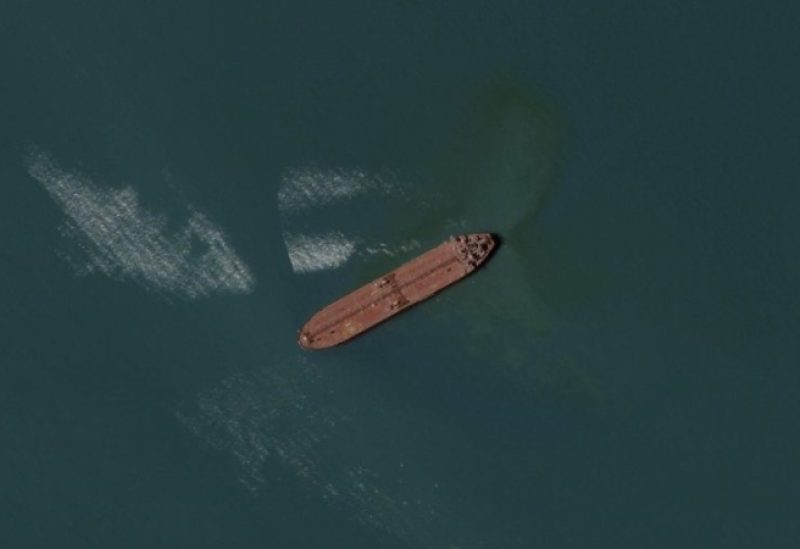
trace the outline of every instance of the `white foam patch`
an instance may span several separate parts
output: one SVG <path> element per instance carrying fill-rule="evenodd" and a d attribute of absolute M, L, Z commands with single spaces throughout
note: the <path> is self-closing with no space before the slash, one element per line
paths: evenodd
<path fill-rule="evenodd" d="M 417 240 L 409 240 L 396 245 L 380 242 L 373 244 L 358 243 L 355 239 L 347 238 L 342 232 L 332 232 L 320 235 L 284 233 L 284 241 L 293 271 L 297 273 L 307 273 L 338 268 L 342 266 L 355 255 L 366 256 L 383 255 L 390 256 L 405 255 L 421 247 Z"/>
<path fill-rule="evenodd" d="M 65 172 L 45 153 L 35 153 L 28 160 L 28 173 L 45 188 L 51 197 L 62 208 L 67 220 L 61 232 L 76 244 L 82 257 L 67 253 L 67 259 L 82 273 L 101 273 L 116 279 L 134 281 L 149 289 L 195 299 L 217 292 L 246 293 L 252 290 L 255 280 L 249 269 L 229 244 L 222 230 L 204 215 L 191 206 L 187 206 L 189 214 L 185 226 L 173 233 L 168 230 L 166 218 L 146 211 L 140 204 L 136 191 L 129 187 L 118 189 L 101 187 L 80 174 Z"/>
<path fill-rule="evenodd" d="M 324 170 L 306 167 L 289 170 L 284 175 L 277 195 L 279 210 L 285 216 L 302 211 L 306 209 L 352 198 L 368 191 L 397 192 L 396 186 L 377 176 L 371 175 L 359 170 Z"/>
<path fill-rule="evenodd" d="M 395 246 L 390 246 L 388 243 L 380 242 L 374 245 L 364 246 L 363 253 L 370 255 L 381 255 L 394 256 L 400 254 L 406 254 L 421 247 L 420 243 L 416 240 L 412 239 Z"/>
<path fill-rule="evenodd" d="M 356 247 L 355 242 L 339 232 L 332 232 L 326 234 L 316 235 L 284 233 L 284 240 L 293 270 L 297 273 L 305 273 L 337 268 L 344 264 L 355 253 Z"/>
<path fill-rule="evenodd" d="M 420 247 L 416 239 L 391 244 L 374 240 L 368 236 L 347 236 L 337 229 L 351 224 L 336 223 L 334 230 L 308 230 L 319 225 L 320 221 L 332 217 L 329 213 L 319 215 L 323 209 L 332 209 L 334 220 L 340 211 L 350 218 L 352 211 L 338 207 L 357 196 L 367 195 L 371 201 L 365 211 L 378 211 L 389 206 L 395 209 L 399 201 L 410 206 L 411 201 L 404 187 L 390 178 L 358 170 L 332 169 L 325 170 L 314 167 L 303 167 L 289 170 L 283 175 L 277 197 L 283 228 L 283 237 L 292 268 L 295 273 L 311 273 L 341 267 L 354 257 L 364 257 L 378 255 L 394 256 L 404 254 Z M 421 201 L 415 201 L 413 208 L 418 211 L 428 206 Z"/>
<path fill-rule="evenodd" d="M 376 468 L 372 464 L 374 457 L 364 456 L 347 441 L 358 441 L 358 427 L 354 428 L 354 419 L 340 407 L 328 388 L 329 384 L 307 358 L 299 358 L 286 365 L 277 364 L 256 372 L 234 374 L 210 389 L 199 393 L 192 401 L 184 403 L 176 413 L 178 420 L 192 433 L 210 447 L 229 454 L 235 462 L 238 480 L 254 495 L 287 477 L 332 506 L 345 512 L 358 522 L 380 530 L 415 547 L 450 547 L 454 517 L 450 510 L 453 505 L 435 484 L 419 481 L 413 471 L 407 470 L 401 457 L 381 457 Z M 378 468 L 394 470 L 391 475 L 377 473 Z"/>

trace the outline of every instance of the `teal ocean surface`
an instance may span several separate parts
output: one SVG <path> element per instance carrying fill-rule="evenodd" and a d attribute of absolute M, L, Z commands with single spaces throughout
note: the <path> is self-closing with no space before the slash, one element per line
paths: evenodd
<path fill-rule="evenodd" d="M 729 2 L 339 2 L 10 2 L 0 5 L 0 443 L 0 548 L 163 548 L 788 548 L 800 546 L 800 430 L 800 291 L 800 195 L 797 7 Z M 484 270 L 359 339 L 325 352 L 303 352 L 295 333 L 313 311 L 458 232 L 498 233 L 503 244 Z"/>

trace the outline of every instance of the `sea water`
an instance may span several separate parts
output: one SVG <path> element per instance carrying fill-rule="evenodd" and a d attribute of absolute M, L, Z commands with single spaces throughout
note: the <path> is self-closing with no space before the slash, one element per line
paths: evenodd
<path fill-rule="evenodd" d="M 3 59 L 0 201 L 0 408 L 0 541 L 3 547 L 371 548 L 690 547 L 793 547 L 800 537 L 792 510 L 797 506 L 798 264 L 795 62 L 798 44 L 788 11 L 733 4 L 531 3 L 237 3 L 231 6 L 177 2 L 167 5 L 12 2 L 0 8 Z M 457 233 L 495 232 L 502 244 L 484 270 L 361 338 L 325 352 L 306 353 L 296 345 L 296 331 L 313 311 Z"/>

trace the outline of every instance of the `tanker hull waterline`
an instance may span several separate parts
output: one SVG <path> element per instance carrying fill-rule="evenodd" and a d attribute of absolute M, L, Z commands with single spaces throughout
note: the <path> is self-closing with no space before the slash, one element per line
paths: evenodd
<path fill-rule="evenodd" d="M 301 329 L 298 341 L 302 347 L 313 350 L 325 348 L 340 344 L 362 333 L 413 305 L 422 301 L 470 274 L 486 261 L 496 245 L 491 233 L 475 233 L 456 236 L 415 258 L 394 270 L 354 291 L 317 312 Z"/>

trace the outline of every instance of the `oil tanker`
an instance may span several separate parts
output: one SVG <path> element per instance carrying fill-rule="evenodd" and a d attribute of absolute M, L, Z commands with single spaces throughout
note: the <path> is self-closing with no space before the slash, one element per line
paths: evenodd
<path fill-rule="evenodd" d="M 304 349 L 315 350 L 331 347 L 351 339 L 408 308 L 426 299 L 470 274 L 487 260 L 495 246 L 495 241 L 491 233 L 474 233 L 455 236 L 388 273 L 343 297 L 320 310 L 300 330 L 298 342 Z"/>

